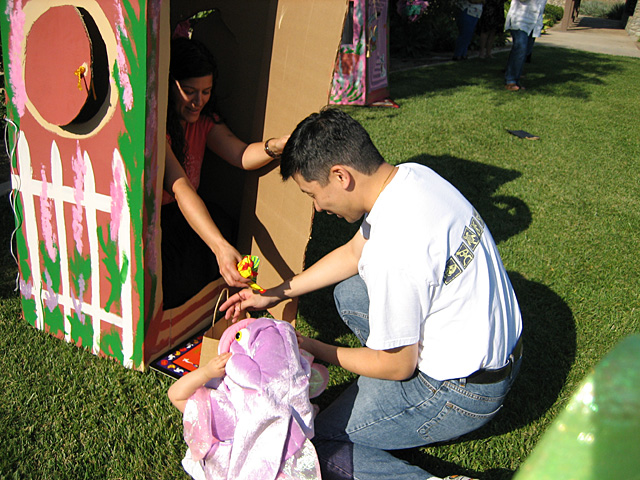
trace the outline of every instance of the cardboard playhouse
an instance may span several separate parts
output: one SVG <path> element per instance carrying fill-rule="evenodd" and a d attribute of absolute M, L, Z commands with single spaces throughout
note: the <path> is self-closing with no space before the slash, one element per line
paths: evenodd
<path fill-rule="evenodd" d="M 389 42 L 388 19 L 389 0 L 350 0 L 334 72 L 330 97 L 330 103 L 340 105 L 379 106 L 399 107 L 389 96 L 388 72 L 389 68 Z"/>
<path fill-rule="evenodd" d="M 2 0 L 1 29 L 7 93 L 8 147 L 10 151 L 12 191 L 15 201 L 20 290 L 24 318 L 33 326 L 103 356 L 112 357 L 127 367 L 143 370 L 154 359 L 210 325 L 217 293 L 225 286 L 222 279 L 212 282 L 181 307 L 164 311 L 162 305 L 160 210 L 164 161 L 170 36 L 176 25 L 199 12 L 206 12 L 193 27 L 192 35 L 207 44 L 217 60 L 220 72 L 216 92 L 220 113 L 239 138 L 251 143 L 291 132 L 302 118 L 326 105 L 347 6 L 346 0 L 223 0 L 217 1 L 157 0 Z M 210 176 L 218 179 L 207 191 L 229 199 L 226 207 L 239 217 L 238 251 L 260 257 L 259 284 L 270 287 L 302 269 L 313 213 L 312 203 L 292 182 L 282 183 L 276 164 L 251 173 L 215 169 L 224 162 L 205 162 L 216 166 Z M 276 318 L 294 321 L 298 305 L 292 301 L 271 312 Z"/>

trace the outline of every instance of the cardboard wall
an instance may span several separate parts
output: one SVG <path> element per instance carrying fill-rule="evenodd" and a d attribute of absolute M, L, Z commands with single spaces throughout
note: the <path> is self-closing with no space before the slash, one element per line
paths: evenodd
<path fill-rule="evenodd" d="M 343 0 L 218 1 L 116 0 L 3 0 L 0 20 L 8 99 L 8 119 L 15 128 L 7 146 L 17 148 L 11 160 L 12 186 L 17 206 L 17 237 L 23 316 L 34 326 L 134 368 L 142 369 L 154 358 L 210 322 L 214 299 L 222 284 L 214 283 L 177 311 L 162 311 L 159 217 L 164 158 L 170 24 L 188 13 L 215 7 L 217 14 L 195 34 L 209 45 L 221 64 L 220 111 L 236 135 L 250 143 L 290 132 L 300 120 L 326 104 L 347 1 Z M 270 286 L 302 269 L 313 213 L 311 203 L 292 182 L 282 184 L 276 164 L 253 173 L 236 175 L 238 202 L 230 206 L 241 214 L 239 251 L 261 256 L 260 283 Z M 296 303 L 291 303 L 272 313 L 278 318 L 295 319 Z"/>
<path fill-rule="evenodd" d="M 131 367 L 143 366 L 145 321 L 154 311 L 154 301 L 144 298 L 145 271 L 154 268 L 145 263 L 146 234 L 153 231 L 156 184 L 146 184 L 157 177 L 157 152 L 158 85 L 155 49 L 161 1 L 133 2 L 87 0 L 72 1 L 3 0 L 1 21 L 8 100 L 7 113 L 10 129 L 9 147 L 16 150 L 11 159 L 12 193 L 16 199 L 17 240 L 23 315 L 31 325 Z"/>

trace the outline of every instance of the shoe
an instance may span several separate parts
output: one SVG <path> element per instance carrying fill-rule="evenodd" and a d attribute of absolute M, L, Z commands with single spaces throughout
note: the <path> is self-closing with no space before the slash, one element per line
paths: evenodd
<path fill-rule="evenodd" d="M 505 88 L 510 91 L 517 91 L 524 90 L 526 89 L 522 86 L 518 85 L 514 83 L 509 83 L 505 85 Z"/>
<path fill-rule="evenodd" d="M 459 475 L 453 475 L 445 477 L 444 476 L 443 480 L 478 480 L 467 476 Z"/>

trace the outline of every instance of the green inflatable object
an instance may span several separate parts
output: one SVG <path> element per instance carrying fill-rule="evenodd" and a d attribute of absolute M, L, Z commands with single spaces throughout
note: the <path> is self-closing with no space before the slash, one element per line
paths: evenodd
<path fill-rule="evenodd" d="M 621 341 L 594 369 L 586 378 L 565 408 L 554 421 L 515 476 L 514 480 L 534 480 L 554 479 L 571 480 L 640 479 L 640 335 L 634 334 Z"/>

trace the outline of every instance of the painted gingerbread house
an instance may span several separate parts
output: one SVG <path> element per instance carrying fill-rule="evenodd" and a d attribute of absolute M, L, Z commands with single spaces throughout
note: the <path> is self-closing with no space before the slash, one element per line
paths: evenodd
<path fill-rule="evenodd" d="M 23 317 L 35 327 L 135 369 L 145 369 L 151 360 L 208 325 L 222 280 L 210 283 L 182 307 L 166 311 L 162 307 L 160 208 L 164 162 L 170 32 L 181 21 L 203 11 L 216 13 L 199 22 L 193 34 L 206 43 L 226 68 L 221 69 L 219 106 L 233 132 L 246 141 L 258 141 L 290 132 L 300 120 L 328 103 L 328 94 L 346 8 L 346 0 L 248 0 L 244 1 L 140 0 L 3 0 L 0 23 L 6 79 L 8 137 L 11 165 L 12 194 L 15 200 L 17 245 Z M 241 227 L 237 249 L 261 257 L 260 283 L 271 285 L 302 269 L 313 213 L 311 202 L 292 184 L 281 182 L 276 165 L 249 174 L 232 172 L 220 188 L 234 188 L 236 201 L 231 207 L 237 213 Z M 293 301 L 273 313 L 278 317 L 293 321 L 298 306 Z"/>

